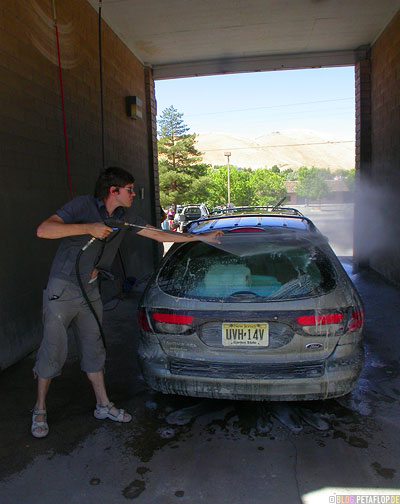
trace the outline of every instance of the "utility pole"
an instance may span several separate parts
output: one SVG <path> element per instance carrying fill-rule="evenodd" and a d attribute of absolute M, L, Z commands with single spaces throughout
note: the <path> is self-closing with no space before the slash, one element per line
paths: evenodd
<path fill-rule="evenodd" d="M 229 163 L 229 159 L 231 155 L 231 152 L 224 152 L 224 154 L 227 158 L 227 180 L 228 198 L 227 206 L 229 209 L 230 205 L 230 180 Z"/>

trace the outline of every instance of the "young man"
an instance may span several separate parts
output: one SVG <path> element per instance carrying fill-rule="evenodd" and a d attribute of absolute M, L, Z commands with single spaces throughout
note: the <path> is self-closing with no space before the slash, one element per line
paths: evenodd
<path fill-rule="evenodd" d="M 54 214 L 40 224 L 36 231 L 39 238 L 55 239 L 62 238 L 51 268 L 48 284 L 43 297 L 43 312 L 44 334 L 33 371 L 37 381 L 37 399 L 33 411 L 31 432 L 34 437 L 41 438 L 47 436 L 49 429 L 47 421 L 46 398 L 52 378 L 60 375 L 67 356 L 67 328 L 72 326 L 75 332 L 81 360 L 81 368 L 87 375 L 92 385 L 96 399 L 95 417 L 99 419 L 109 419 L 119 422 L 129 422 L 133 417 L 122 409 L 117 409 L 109 399 L 105 387 L 104 378 L 105 348 L 101 338 L 99 326 L 83 295 L 80 282 L 99 320 L 102 318 L 102 306 L 97 283 L 98 274 L 110 275 L 111 266 L 119 246 L 127 230 L 133 230 L 139 235 L 159 241 L 184 242 L 199 239 L 192 235 L 164 232 L 146 224 L 141 218 L 135 218 L 131 223 L 147 227 L 143 229 L 123 226 L 115 229 L 115 224 L 125 220 L 125 208 L 130 207 L 135 196 L 133 175 L 121 168 L 111 167 L 101 173 L 96 183 L 95 196 L 80 196 L 67 203 Z M 221 232 L 202 234 L 202 240 L 216 243 Z M 85 250 L 81 250 L 91 237 L 96 238 Z"/>

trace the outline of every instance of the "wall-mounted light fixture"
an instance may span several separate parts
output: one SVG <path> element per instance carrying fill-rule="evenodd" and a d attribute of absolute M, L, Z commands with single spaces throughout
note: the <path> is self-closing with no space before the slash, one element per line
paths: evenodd
<path fill-rule="evenodd" d="M 131 118 L 131 119 L 135 119 L 142 118 L 142 102 L 138 97 L 134 96 L 127 96 L 125 99 L 127 116 Z"/>

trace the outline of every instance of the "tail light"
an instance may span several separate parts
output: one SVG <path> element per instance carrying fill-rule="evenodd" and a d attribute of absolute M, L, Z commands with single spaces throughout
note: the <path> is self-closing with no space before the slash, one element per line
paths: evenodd
<path fill-rule="evenodd" d="M 154 312 L 152 315 L 153 319 L 158 322 L 162 322 L 174 324 L 191 324 L 193 321 L 193 316 L 179 314 L 173 313 L 164 313 Z"/>
<path fill-rule="evenodd" d="M 313 326 L 322 325 L 337 324 L 341 322 L 343 318 L 343 313 L 336 313 L 322 314 L 316 315 L 312 315 L 300 316 L 296 319 L 299 324 L 303 326 Z"/>
<path fill-rule="evenodd" d="M 364 319 L 364 312 L 362 309 L 354 310 L 353 308 L 352 312 L 347 329 L 347 332 L 352 332 L 362 328 L 363 327 Z"/>
<path fill-rule="evenodd" d="M 150 326 L 148 322 L 146 314 L 144 310 L 138 310 L 137 315 L 137 321 L 140 328 L 147 332 L 150 332 L 151 330 Z"/>
<path fill-rule="evenodd" d="M 297 320 L 298 324 L 302 326 L 302 330 L 306 333 L 313 336 L 319 335 L 330 336 L 336 336 L 338 331 L 342 331 L 342 325 L 339 325 L 343 318 L 343 314 L 339 312 L 332 312 L 334 313 L 318 314 L 313 314 L 301 316 L 298 316 L 296 320 Z"/>
<path fill-rule="evenodd" d="M 176 313 L 152 312 L 151 316 L 152 318 L 152 324 L 156 332 L 162 333 L 175 334 L 184 334 L 192 332 L 193 328 L 192 324 L 194 319 L 193 316 L 184 314 Z"/>
<path fill-rule="evenodd" d="M 264 229 L 260 228 L 252 227 L 242 227 L 238 228 L 234 228 L 228 231 L 231 233 L 235 233 L 250 232 L 264 232 Z"/>

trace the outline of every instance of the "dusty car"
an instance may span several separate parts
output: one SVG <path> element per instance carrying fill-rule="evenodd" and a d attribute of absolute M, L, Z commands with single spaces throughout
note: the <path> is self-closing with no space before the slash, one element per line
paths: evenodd
<path fill-rule="evenodd" d="M 200 241 L 173 245 L 146 288 L 138 307 L 138 319 L 140 327 L 139 359 L 144 379 L 151 388 L 166 393 L 203 397 L 254 400 L 300 400 L 323 399 L 344 395 L 352 389 L 362 369 L 363 363 L 362 331 L 363 323 L 363 306 L 354 286 L 325 238 L 310 220 L 294 209 L 271 208 L 263 210 L 237 209 L 226 215 L 213 216 L 190 223 L 188 231 L 201 237 L 201 233 L 218 229 L 225 232 L 216 246 Z"/>
<path fill-rule="evenodd" d="M 192 221 L 200 219 L 208 216 L 209 212 L 205 204 L 194 204 L 192 205 L 188 205 L 183 207 L 178 217 L 178 223 L 182 228 Z"/>

